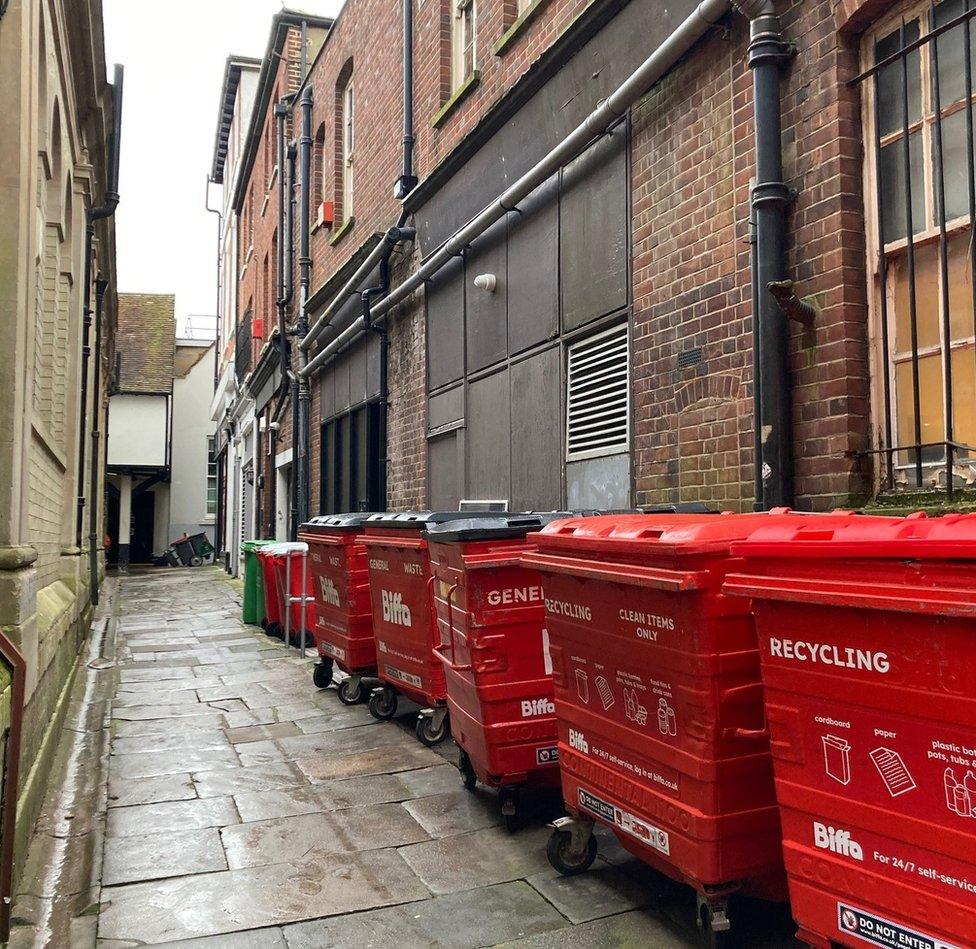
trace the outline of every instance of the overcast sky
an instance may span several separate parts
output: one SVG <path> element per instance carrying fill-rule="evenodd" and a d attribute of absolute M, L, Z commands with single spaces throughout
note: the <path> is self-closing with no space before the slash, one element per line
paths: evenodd
<path fill-rule="evenodd" d="M 125 66 L 120 194 L 122 199 L 117 213 L 118 272 L 120 292 L 175 292 L 178 324 L 181 331 L 189 314 L 214 314 L 216 303 L 217 217 L 204 210 L 205 181 L 211 167 L 220 88 L 226 57 L 232 53 L 263 57 L 269 35 L 271 18 L 282 6 L 281 0 L 170 0 L 163 4 L 142 0 L 104 0 L 108 70 L 117 62 Z M 288 6 L 316 14 L 335 15 L 342 0 L 302 0 Z M 219 189 L 212 189 L 211 207 L 220 207 Z"/>

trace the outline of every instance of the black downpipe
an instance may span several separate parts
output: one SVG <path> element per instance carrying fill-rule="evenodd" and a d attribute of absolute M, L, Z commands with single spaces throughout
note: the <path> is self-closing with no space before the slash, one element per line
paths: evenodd
<path fill-rule="evenodd" d="M 413 152 L 415 141 L 413 119 L 413 0 L 403 0 L 402 68 L 404 104 L 403 121 L 403 150 L 402 173 L 394 191 L 395 197 L 402 199 L 417 186 L 418 180 L 413 171 Z"/>
<path fill-rule="evenodd" d="M 91 437 L 92 442 L 90 464 L 90 491 L 91 501 L 89 511 L 89 575 L 92 605 L 97 605 L 99 601 L 97 551 L 98 547 L 99 475 L 101 465 L 100 448 L 101 433 L 100 429 L 101 411 L 100 389 L 101 383 L 101 354 L 104 298 L 109 282 L 100 276 L 96 280 L 95 339 L 95 357 L 93 375 L 93 417 Z"/>
<path fill-rule="evenodd" d="M 285 99 L 275 106 L 274 112 L 277 126 L 278 194 L 278 212 L 279 231 L 277 264 L 278 272 L 278 293 L 277 298 L 280 364 L 283 385 L 290 369 L 287 335 L 287 309 L 292 299 L 291 263 L 293 254 L 292 217 L 291 213 L 294 167 L 294 158 L 292 150 L 286 146 L 286 119 L 288 111 Z"/>
<path fill-rule="evenodd" d="M 788 321 L 770 291 L 770 285 L 784 280 L 786 268 L 786 215 L 791 196 L 783 178 L 780 88 L 781 69 L 791 56 L 791 47 L 783 41 L 779 20 L 770 5 L 750 22 L 749 65 L 753 72 L 756 166 L 756 177 L 752 195 L 752 207 L 756 230 L 755 255 L 756 298 L 757 308 L 754 313 L 754 332 L 758 334 L 758 362 L 753 371 L 758 381 L 755 424 L 761 447 L 760 474 L 763 495 L 756 500 L 763 510 L 793 505 L 792 403 L 790 390 Z"/>
<path fill-rule="evenodd" d="M 309 244 L 312 134 L 311 130 L 312 90 L 308 86 L 301 93 L 301 135 L 299 143 L 300 183 L 299 228 L 299 306 L 296 330 L 297 339 L 303 339 L 307 334 L 309 325 L 307 307 L 310 287 L 311 261 Z M 309 423 L 311 394 L 309 381 L 296 375 L 293 385 L 293 460 L 292 467 L 293 497 L 291 539 L 297 539 L 298 525 L 308 520 L 310 503 L 309 488 L 310 475 L 309 466 Z M 300 350 L 300 358 L 303 363 L 306 358 L 304 350 Z"/>
<path fill-rule="evenodd" d="M 84 274 L 82 286 L 83 302 L 83 330 L 79 412 L 79 445 L 78 486 L 76 520 L 76 546 L 80 549 L 82 544 L 85 497 L 84 487 L 86 446 L 85 434 L 88 410 L 88 367 L 90 355 L 90 332 L 92 320 L 91 296 L 92 280 L 92 259 L 96 222 L 111 217 L 119 204 L 120 196 L 118 191 L 121 133 L 121 116 L 124 72 L 121 64 L 114 67 L 113 87 L 114 93 L 113 126 L 107 173 L 105 199 L 102 205 L 88 208 L 86 212 L 86 232 Z"/>
<path fill-rule="evenodd" d="M 76 532 L 76 546 L 81 549 L 85 501 L 84 486 L 85 464 L 85 432 L 88 410 L 88 365 L 90 354 L 92 260 L 96 221 L 112 217 L 119 203 L 119 179 L 124 70 L 121 65 L 115 64 L 113 80 L 113 126 L 104 204 L 87 209 L 84 273 L 82 291 L 84 302 L 80 405 L 79 414 L 79 454 Z M 89 553 L 90 603 L 98 605 L 97 569 L 98 559 L 97 530 L 97 446 L 93 446 L 92 475 L 90 490 L 92 501 L 92 522 L 94 526 L 90 532 Z M 93 435 L 98 426 L 97 422 L 100 379 L 101 305 L 105 290 L 101 290 L 100 298 L 96 287 L 98 319 L 96 327 L 96 357 L 94 397 L 96 408 Z"/>

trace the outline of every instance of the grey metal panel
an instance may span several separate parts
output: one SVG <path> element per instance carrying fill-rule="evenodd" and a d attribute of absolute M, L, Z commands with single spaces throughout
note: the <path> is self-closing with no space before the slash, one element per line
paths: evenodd
<path fill-rule="evenodd" d="M 463 460 L 460 448 L 461 440 L 458 432 L 454 431 L 430 440 L 428 445 L 429 505 L 432 510 L 457 510 L 462 495 L 463 479 Z"/>
<path fill-rule="evenodd" d="M 566 464 L 567 497 L 567 507 L 574 510 L 591 508 L 604 509 L 623 509 L 631 507 L 630 484 L 630 455 L 626 453 L 574 462 Z"/>
<path fill-rule="evenodd" d="M 348 354 L 343 354 L 334 362 L 335 394 L 335 412 L 340 413 L 346 410 L 350 404 L 349 395 L 349 371 L 350 367 Z"/>
<path fill-rule="evenodd" d="M 430 429 L 434 430 L 444 425 L 464 419 L 464 386 L 457 387 L 430 397 L 428 403 L 428 424 Z"/>
<path fill-rule="evenodd" d="M 254 408 L 255 414 L 260 414 L 277 393 L 281 382 L 281 375 L 280 368 L 275 368 L 266 381 L 264 385 L 255 395 L 255 404 Z"/>
<path fill-rule="evenodd" d="M 562 445 L 560 362 L 560 348 L 554 347 L 511 366 L 511 510 L 536 510 L 557 509 L 562 503 L 561 465 Z"/>
<path fill-rule="evenodd" d="M 444 267 L 428 285 L 426 294 L 427 310 L 428 386 L 432 389 L 460 378 L 463 372 L 463 288 L 464 267 L 460 258 Z"/>
<path fill-rule="evenodd" d="M 466 346 L 468 372 L 477 371 L 505 357 L 507 352 L 507 223 L 503 219 L 493 226 L 473 244 L 465 262 Z M 474 279 L 481 274 L 493 274 L 496 278 L 496 289 L 490 293 L 474 286 Z"/>
<path fill-rule="evenodd" d="M 351 405 L 356 405 L 366 400 L 367 391 L 367 375 L 366 340 L 360 340 L 346 354 L 349 366 L 349 399 Z"/>
<path fill-rule="evenodd" d="M 366 349 L 367 353 L 366 359 L 367 363 L 366 369 L 367 383 L 367 399 L 371 400 L 378 397 L 380 393 L 380 342 L 377 334 L 371 333 L 367 339 Z"/>
<path fill-rule="evenodd" d="M 334 365 L 327 368 L 319 377 L 320 393 L 320 416 L 323 421 L 330 418 L 335 414 L 335 395 Z"/>
<path fill-rule="evenodd" d="M 560 291 L 564 330 L 571 330 L 590 320 L 625 306 L 628 300 L 628 273 L 629 241 L 627 179 L 627 127 L 625 122 L 618 125 L 612 133 L 596 143 L 564 170 L 560 210 Z"/>
<path fill-rule="evenodd" d="M 511 441 L 509 372 L 505 369 L 469 384 L 466 420 L 467 437 L 468 475 L 467 496 L 474 498 L 509 499 L 511 492 L 511 475 L 510 471 Z"/>
<path fill-rule="evenodd" d="M 508 327 L 509 351 L 513 354 L 556 336 L 558 331 L 558 175 L 556 175 L 519 206 L 520 214 L 509 215 L 508 285 Z"/>
<path fill-rule="evenodd" d="M 695 8 L 697 0 L 674 0 L 666 5 L 657 0 L 631 0 L 608 24 L 579 49 L 566 65 L 487 141 L 475 156 L 443 187 L 416 211 L 415 219 L 422 252 L 425 257 L 472 216 L 485 207 L 501 191 L 528 170 L 575 127 L 643 62 Z"/>

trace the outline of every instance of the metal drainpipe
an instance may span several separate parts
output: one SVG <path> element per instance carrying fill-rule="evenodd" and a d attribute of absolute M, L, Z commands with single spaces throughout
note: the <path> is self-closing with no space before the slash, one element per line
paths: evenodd
<path fill-rule="evenodd" d="M 786 216 L 792 193 L 783 180 L 780 86 L 781 71 L 794 51 L 782 38 L 779 19 L 771 2 L 752 5 L 743 11 L 750 16 L 749 66 L 753 72 L 756 172 L 752 195 L 752 215 L 755 222 L 754 268 L 756 289 L 753 328 L 758 335 L 757 362 L 753 369 L 758 383 L 755 424 L 761 446 L 761 497 L 756 500 L 763 510 L 793 505 L 792 399 L 790 390 L 788 322 L 768 287 L 784 279 L 786 271 Z"/>
<path fill-rule="evenodd" d="M 88 369 L 90 350 L 92 259 L 96 222 L 110 217 L 114 214 L 120 199 L 118 188 L 119 175 L 124 71 L 121 65 L 114 66 L 113 87 L 114 93 L 113 126 L 104 204 L 86 210 L 86 232 L 83 281 L 82 285 L 83 303 L 83 327 L 81 381 L 79 408 L 78 486 L 76 520 L 76 546 L 80 549 L 82 543 L 85 500 L 84 485 L 86 446 L 85 433 L 88 409 Z"/>
<path fill-rule="evenodd" d="M 306 87 L 302 92 L 300 100 L 302 123 L 299 152 L 300 176 L 299 236 L 300 240 L 299 263 L 299 306 L 296 330 L 296 338 L 303 339 L 308 331 L 308 305 L 311 263 L 309 239 L 310 211 L 312 124 L 311 114 L 313 97 L 311 87 Z M 309 506 L 309 422 L 311 397 L 310 382 L 299 373 L 294 383 L 297 414 L 293 426 L 294 435 L 292 472 L 295 485 L 295 499 L 291 529 L 292 540 L 297 539 L 298 525 L 308 520 Z M 299 346 L 299 370 L 307 364 L 307 352 Z"/>
<path fill-rule="evenodd" d="M 219 382 L 221 350 L 220 340 L 221 336 L 222 262 L 223 214 L 220 209 L 211 208 L 209 204 L 210 186 L 215 181 L 208 175 L 206 180 L 205 201 L 205 209 L 210 213 L 217 215 L 218 221 L 217 235 L 216 280 L 216 335 L 214 365 L 214 391 L 216 392 Z"/>
<path fill-rule="evenodd" d="M 98 573 L 98 528 L 99 490 L 98 485 L 101 459 L 100 454 L 100 425 L 101 409 L 100 400 L 101 370 L 101 352 L 104 296 L 108 286 L 108 281 L 100 277 L 96 281 L 95 340 L 95 358 L 93 380 L 94 399 L 93 397 L 94 410 L 91 436 L 92 446 L 90 465 L 90 487 L 91 501 L 89 513 L 89 576 L 92 606 L 99 604 Z"/>

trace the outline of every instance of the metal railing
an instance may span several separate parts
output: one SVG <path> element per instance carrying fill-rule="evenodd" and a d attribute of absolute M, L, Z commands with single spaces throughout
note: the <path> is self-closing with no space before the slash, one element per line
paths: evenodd
<path fill-rule="evenodd" d="M 976 478 L 976 449 L 965 440 L 976 440 L 976 247 L 976 175 L 974 171 L 973 67 L 976 0 L 946 0 L 923 9 L 916 7 L 874 44 L 874 64 L 850 82 L 863 90 L 873 130 L 873 140 L 864 144 L 874 171 L 869 177 L 868 227 L 875 227 L 876 281 L 868 290 L 875 295 L 883 357 L 879 396 L 882 403 L 882 445 L 872 453 L 883 456 L 882 489 L 942 489 L 951 497 L 955 488 Z"/>

